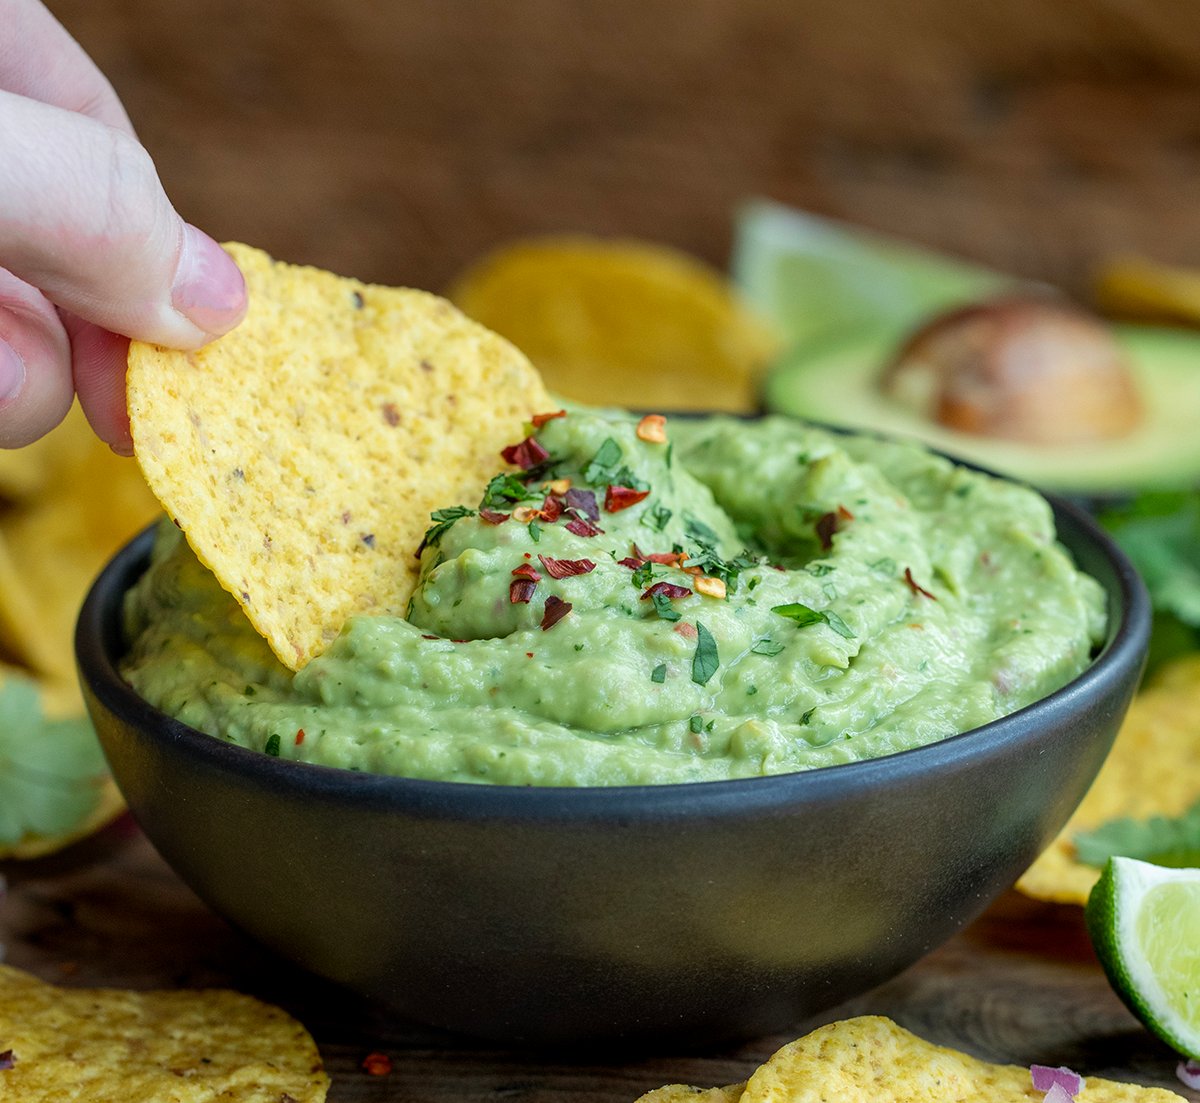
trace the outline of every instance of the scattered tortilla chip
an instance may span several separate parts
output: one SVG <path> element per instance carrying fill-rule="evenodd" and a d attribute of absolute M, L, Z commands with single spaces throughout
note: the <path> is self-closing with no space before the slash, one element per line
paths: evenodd
<path fill-rule="evenodd" d="M 44 443 L 58 450 L 52 462 L 42 466 L 36 453 L 31 460 L 45 478 L 34 498 L 16 503 L 0 514 L 0 652 L 38 674 L 65 684 L 76 682 L 73 641 L 77 612 L 96 574 L 115 551 L 160 512 L 134 461 L 116 455 L 92 433 L 77 405 L 61 425 L 31 448 L 40 449 Z M 4 454 L 9 466 L 15 466 L 26 450 Z"/>
<path fill-rule="evenodd" d="M 1102 870 L 1078 861 L 1073 840 L 1075 835 L 1121 818 L 1146 819 L 1154 815 L 1179 816 L 1200 797 L 1200 655 L 1189 655 L 1166 665 L 1135 698 L 1109 756 L 1084 800 L 1056 839 L 1017 882 L 1016 888 L 1027 896 L 1052 902 L 1084 905 Z"/>
<path fill-rule="evenodd" d="M 1030 1066 L 995 1065 L 925 1041 L 883 1017 L 863 1016 L 829 1024 L 780 1049 L 748 1079 L 739 1103 L 945 1103 L 949 1100 L 971 1100 L 980 1103 L 1040 1103 L 1046 1093 L 1033 1089 Z M 1076 1103 L 1182 1103 L 1182 1098 L 1173 1092 L 1088 1077 Z M 686 1103 L 685 1092 L 698 1092 L 674 1086 L 644 1095 L 637 1103 Z M 723 1095 L 710 1097 L 705 1103 L 720 1103 L 732 1089 L 712 1089 Z"/>
<path fill-rule="evenodd" d="M 321 1103 L 329 1085 L 316 1046 L 304 1027 L 281 1010 L 239 993 L 215 990 L 137 992 L 108 989 L 68 989 L 55 987 L 10 967 L 0 966 L 0 1051 L 9 1055 L 0 1068 L 0 1098 L 18 1103 L 58 1103 L 63 1100 L 85 1100 L 89 1103 L 240 1103 Z"/>
<path fill-rule="evenodd" d="M 745 1087 L 745 1082 L 722 1087 L 704 1088 L 680 1084 L 667 1085 L 653 1090 L 641 1096 L 637 1103 L 739 1103 Z"/>
<path fill-rule="evenodd" d="M 403 614 L 418 575 L 415 553 L 435 509 L 456 502 L 475 502 L 500 465 L 499 450 L 521 436 L 523 423 L 535 412 L 555 408 L 536 373 L 520 352 L 434 295 L 414 290 L 370 286 L 315 269 L 285 265 L 248 246 L 229 245 L 247 280 L 250 310 L 240 327 L 198 352 L 184 353 L 136 343 L 129 350 L 128 397 L 136 453 L 150 487 L 185 534 L 197 556 L 236 599 L 283 663 L 295 671 L 329 645 L 352 614 Z"/>
<path fill-rule="evenodd" d="M 758 405 L 757 385 L 761 371 L 780 349 L 780 338 L 769 323 L 744 304 L 726 277 L 689 255 L 661 245 L 627 239 L 607 240 L 582 236 L 552 236 L 510 244 L 477 263 L 461 276 L 448 294 L 465 313 L 516 343 L 531 359 L 555 392 L 594 405 L 624 404 L 647 409 L 749 411 Z"/>

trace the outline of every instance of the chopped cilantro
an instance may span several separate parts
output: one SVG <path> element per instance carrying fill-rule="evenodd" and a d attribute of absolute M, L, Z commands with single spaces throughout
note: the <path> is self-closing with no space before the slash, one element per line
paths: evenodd
<path fill-rule="evenodd" d="M 719 667 L 719 656 L 715 640 L 702 622 L 696 621 L 697 636 L 696 649 L 693 657 L 692 670 L 692 681 L 700 685 L 704 685 L 708 682 Z"/>
<path fill-rule="evenodd" d="M 574 646 L 574 651 L 579 652 L 584 649 L 584 643 L 576 643 Z"/>
<path fill-rule="evenodd" d="M 605 440 L 584 469 L 583 474 L 584 482 L 593 485 L 609 482 L 611 474 L 622 456 L 621 448 L 613 438 L 609 437 Z"/>
<path fill-rule="evenodd" d="M 437 510 L 431 514 L 431 518 L 435 523 L 426 531 L 418 551 L 422 550 L 426 547 L 437 546 L 444 534 L 460 519 L 474 515 L 475 511 L 464 506 L 455 506 Z"/>
<path fill-rule="evenodd" d="M 800 719 L 800 724 L 805 726 L 809 725 L 814 712 L 816 711 L 814 707 L 803 713 Z"/>
<path fill-rule="evenodd" d="M 632 582 L 634 586 L 640 589 L 644 589 L 650 584 L 653 573 L 654 564 L 650 561 L 646 561 L 634 570 L 632 574 Z"/>
<path fill-rule="evenodd" d="M 705 732 L 711 733 L 715 725 L 715 720 L 710 720 L 704 727 Z"/>
<path fill-rule="evenodd" d="M 894 559 L 890 558 L 883 558 L 870 564 L 871 569 L 880 574 L 890 576 L 897 574 L 897 565 Z"/>
<path fill-rule="evenodd" d="M 772 656 L 777 655 L 784 650 L 784 646 L 774 641 L 768 637 L 759 640 L 754 643 L 751 648 L 751 652 L 766 656 Z"/>
<path fill-rule="evenodd" d="M 693 733 L 701 733 L 703 726 L 703 718 L 699 715 L 693 715 L 689 720 L 689 730 Z"/>
<path fill-rule="evenodd" d="M 622 486 L 637 490 L 648 490 L 650 484 L 636 475 L 628 466 L 623 466 L 612 475 L 609 481 L 614 485 Z"/>
<path fill-rule="evenodd" d="M 719 543 L 720 539 L 718 535 L 713 529 L 690 513 L 685 512 L 684 516 L 685 530 L 688 536 L 693 540 L 715 546 Z"/>
<path fill-rule="evenodd" d="M 641 523 L 660 533 L 664 530 L 672 515 L 672 511 L 660 503 L 655 503 L 644 510 L 640 518 Z"/>
<path fill-rule="evenodd" d="M 747 696 L 752 696 L 758 694 L 758 687 L 752 684 L 747 688 L 746 692 Z"/>
<path fill-rule="evenodd" d="M 650 599 L 659 618 L 668 621 L 676 621 L 680 620 L 680 614 L 673 608 L 670 597 L 659 590 L 650 594 Z"/>
<path fill-rule="evenodd" d="M 529 535 L 532 541 L 537 544 L 540 541 L 541 527 L 536 520 L 530 520 L 527 527 Z"/>
<path fill-rule="evenodd" d="M 517 502 L 539 498 L 541 494 L 524 483 L 521 478 L 512 473 L 503 473 L 492 478 L 485 491 L 480 508 L 502 508 Z"/>
<path fill-rule="evenodd" d="M 823 561 L 812 561 L 804 569 L 815 577 L 822 577 L 832 572 L 836 569 L 834 565 Z"/>
<path fill-rule="evenodd" d="M 651 682 L 661 684 L 665 682 L 667 667 L 665 663 L 661 663 L 655 667 L 651 675 Z"/>
<path fill-rule="evenodd" d="M 772 607 L 772 612 L 794 621 L 798 626 L 802 627 L 816 623 L 824 623 L 838 634 L 848 639 L 855 639 L 855 634 L 841 617 L 830 610 L 818 611 L 800 603 L 790 603 Z"/>
<path fill-rule="evenodd" d="M 264 751 L 268 756 L 279 757 L 280 752 L 281 740 L 279 734 L 272 734 L 267 739 L 264 747 Z"/>
<path fill-rule="evenodd" d="M 1072 839 L 1080 862 L 1102 869 L 1110 857 L 1123 856 L 1174 868 L 1185 868 L 1200 865 L 1200 801 L 1198 801 L 1177 817 L 1153 816 L 1145 820 L 1126 818 L 1111 820 L 1091 831 L 1079 833 Z"/>

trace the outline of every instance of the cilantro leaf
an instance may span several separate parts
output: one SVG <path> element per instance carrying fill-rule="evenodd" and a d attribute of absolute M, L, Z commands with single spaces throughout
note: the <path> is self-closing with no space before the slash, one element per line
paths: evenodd
<path fill-rule="evenodd" d="M 1110 821 L 1090 831 L 1078 833 L 1073 840 L 1079 861 L 1101 869 L 1112 856 L 1130 857 L 1162 866 L 1181 868 L 1200 866 L 1200 800 L 1177 817 L 1153 816 L 1145 820 L 1123 818 Z"/>
<path fill-rule="evenodd" d="M 772 612 L 792 620 L 801 627 L 817 623 L 824 623 L 838 634 L 848 639 L 856 638 L 856 634 L 852 630 L 840 616 L 831 610 L 816 610 L 797 602 L 772 607 Z"/>
<path fill-rule="evenodd" d="M 540 498 L 542 494 L 526 485 L 521 478 L 511 472 L 492 477 L 485 491 L 479 508 L 505 508 L 516 502 Z"/>
<path fill-rule="evenodd" d="M 752 653 L 760 654 L 766 656 L 772 656 L 777 655 L 784 650 L 784 646 L 766 637 L 755 642 L 750 649 Z"/>
<path fill-rule="evenodd" d="M 665 682 L 667 671 L 667 665 L 664 663 L 659 663 L 654 669 L 651 674 L 651 682 L 661 684 Z"/>
<path fill-rule="evenodd" d="M 468 516 L 474 515 L 475 511 L 463 506 L 455 506 L 434 511 L 431 515 L 431 519 L 435 522 L 426 532 L 417 550 L 418 554 L 427 547 L 433 547 L 438 545 L 442 537 L 458 520 Z"/>
<path fill-rule="evenodd" d="M 696 649 L 693 657 L 692 670 L 692 681 L 700 685 L 704 685 L 708 682 L 719 667 L 719 656 L 715 640 L 707 629 L 701 622 L 697 621 L 696 625 L 697 633 Z"/>
<path fill-rule="evenodd" d="M 609 436 L 601 445 L 593 457 L 585 467 L 583 473 L 584 482 L 591 485 L 597 485 L 611 481 L 611 477 L 616 466 L 622 457 L 622 450 L 615 440 Z"/>
<path fill-rule="evenodd" d="M 652 505 L 643 511 L 640 522 L 658 532 L 663 532 L 672 515 L 672 511 L 660 502 Z"/>
<path fill-rule="evenodd" d="M 16 844 L 28 835 L 52 837 L 68 835 L 95 810 L 101 797 L 100 785 L 108 773 L 105 761 L 90 723 L 84 718 L 49 721 L 43 717 L 37 688 L 29 679 L 13 676 L 0 687 L 0 847 Z"/>
<path fill-rule="evenodd" d="M 651 593 L 650 597 L 658 617 L 663 620 L 670 621 L 679 621 L 680 613 L 673 608 L 670 597 L 665 593 L 660 591 Z"/>

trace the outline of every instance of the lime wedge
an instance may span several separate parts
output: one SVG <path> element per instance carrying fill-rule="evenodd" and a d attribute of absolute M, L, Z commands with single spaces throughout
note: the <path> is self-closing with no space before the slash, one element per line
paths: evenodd
<path fill-rule="evenodd" d="M 1112 857 L 1090 895 L 1085 914 L 1092 943 L 1115 991 L 1151 1032 L 1183 1055 L 1200 1059 L 1200 869 L 1170 869 L 1126 857 Z"/>
<path fill-rule="evenodd" d="M 734 279 L 749 302 L 777 324 L 789 344 L 832 333 L 853 332 L 862 325 L 882 327 L 897 335 L 932 313 L 1016 286 L 1015 280 L 977 264 L 930 250 L 901 239 L 802 211 L 767 200 L 753 200 L 738 211 L 732 268 Z"/>

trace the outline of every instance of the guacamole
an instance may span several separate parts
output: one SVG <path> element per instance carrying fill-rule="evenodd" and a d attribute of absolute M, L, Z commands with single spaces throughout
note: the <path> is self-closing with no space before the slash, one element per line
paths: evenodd
<path fill-rule="evenodd" d="M 915 445 L 827 432 L 785 419 L 643 419 L 620 413 L 574 410 L 536 418 L 529 437 L 496 458 L 499 473 L 478 502 L 451 503 L 434 514 L 421 553 L 421 575 L 406 618 L 357 616 L 326 651 L 295 674 L 284 668 L 171 524 L 162 525 L 149 570 L 128 595 L 126 678 L 149 702 L 210 735 L 277 756 L 370 772 L 455 781 L 562 786 L 675 783 L 777 774 L 883 756 L 976 727 L 1041 698 L 1082 672 L 1106 630 L 1101 586 L 1077 570 L 1056 540 L 1049 505 L 1027 488 L 958 466 Z"/>

